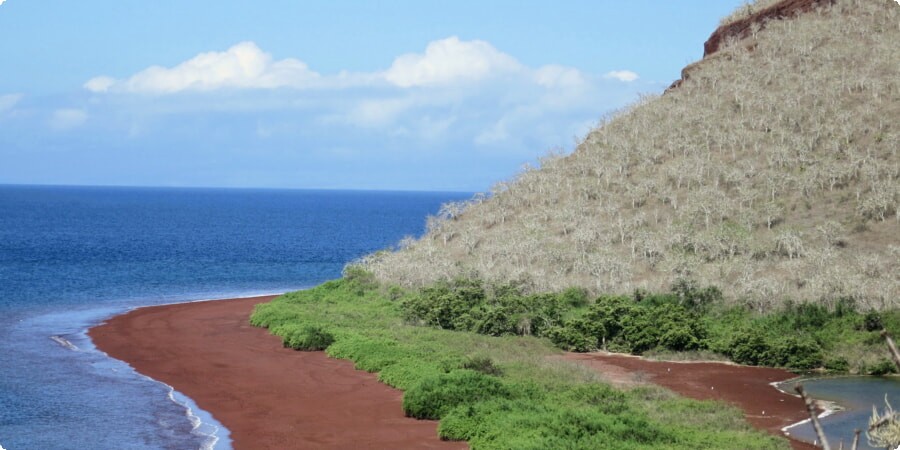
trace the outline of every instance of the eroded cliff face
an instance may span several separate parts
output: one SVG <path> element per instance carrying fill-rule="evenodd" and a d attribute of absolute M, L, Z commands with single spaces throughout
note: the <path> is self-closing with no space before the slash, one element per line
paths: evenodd
<path fill-rule="evenodd" d="M 742 40 L 750 36 L 754 28 L 761 29 L 765 27 L 767 22 L 774 20 L 781 20 L 794 17 L 812 10 L 818 7 L 833 4 L 835 0 L 784 0 L 784 1 L 761 10 L 749 16 L 724 25 L 715 30 L 704 44 L 704 58 L 717 52 L 724 43 L 731 39 Z"/>
<path fill-rule="evenodd" d="M 836 0 L 785 0 L 766 8 L 762 9 L 748 16 L 721 26 L 713 32 L 704 44 L 704 57 L 699 61 L 691 64 L 682 69 L 681 78 L 672 83 L 668 89 L 677 88 L 686 79 L 690 76 L 690 71 L 705 59 L 714 55 L 729 41 L 741 41 L 750 37 L 754 32 L 764 28 L 769 21 L 789 19 L 813 10 L 819 7 L 833 4 Z"/>

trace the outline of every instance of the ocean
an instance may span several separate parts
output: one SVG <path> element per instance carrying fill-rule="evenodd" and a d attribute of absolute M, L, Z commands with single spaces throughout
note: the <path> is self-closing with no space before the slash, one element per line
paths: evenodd
<path fill-rule="evenodd" d="M 0 186 L 0 445 L 7 450 L 98 449 L 229 449 L 228 432 L 207 412 L 198 410 L 192 401 L 167 386 L 135 373 L 130 367 L 99 352 L 85 335 L 88 328 L 111 316 L 139 306 L 276 293 L 306 288 L 337 277 L 348 261 L 395 244 L 406 235 L 422 235 L 427 215 L 436 213 L 442 203 L 469 198 L 469 193 L 94 187 Z"/>

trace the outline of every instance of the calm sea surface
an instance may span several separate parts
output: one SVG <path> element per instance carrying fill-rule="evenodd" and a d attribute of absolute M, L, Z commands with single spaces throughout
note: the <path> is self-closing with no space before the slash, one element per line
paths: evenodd
<path fill-rule="evenodd" d="M 34 449 L 165 449 L 230 448 L 227 430 L 176 391 L 133 372 L 126 364 L 110 359 L 94 348 L 84 332 L 94 323 L 137 306 L 205 299 L 276 293 L 308 287 L 339 276 L 344 264 L 359 256 L 393 245 L 406 235 L 421 235 L 427 215 L 436 213 L 441 203 L 468 198 L 470 194 L 330 191 L 0 186 L 0 445 L 9 450 Z"/>
<path fill-rule="evenodd" d="M 886 399 L 893 407 L 900 406 L 900 380 L 895 377 L 832 377 L 805 379 L 781 384 L 780 389 L 793 394 L 795 385 L 799 383 L 803 385 L 808 394 L 814 398 L 836 402 L 842 409 L 820 420 L 831 448 L 838 448 L 842 440 L 845 448 L 850 448 L 855 429 L 866 430 L 873 406 L 883 413 Z M 796 438 L 810 442 L 816 442 L 816 436 L 812 425 L 807 422 L 788 429 L 789 433 Z M 877 448 L 869 445 L 864 431 L 860 437 L 859 450 L 874 450 Z"/>

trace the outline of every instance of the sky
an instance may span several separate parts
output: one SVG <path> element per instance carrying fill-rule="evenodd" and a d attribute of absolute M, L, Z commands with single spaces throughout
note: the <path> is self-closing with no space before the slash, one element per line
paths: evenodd
<path fill-rule="evenodd" d="M 485 191 L 549 152 L 568 152 L 602 118 L 646 95 L 660 94 L 679 75 L 682 67 L 702 57 L 703 43 L 722 18 L 742 4 L 742 0 L 622 0 L 362 1 L 327 0 L 275 1 L 0 0 L 0 184 L 25 184 Z"/>

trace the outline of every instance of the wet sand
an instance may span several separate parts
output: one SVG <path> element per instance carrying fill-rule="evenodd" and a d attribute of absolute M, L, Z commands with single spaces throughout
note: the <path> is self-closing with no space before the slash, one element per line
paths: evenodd
<path fill-rule="evenodd" d="M 254 305 L 271 300 L 274 296 L 252 298 L 188 303 L 141 308 L 113 318 L 89 331 L 89 335 L 100 350 L 131 365 L 140 373 L 168 384 L 195 401 L 199 407 L 209 412 L 228 429 L 235 449 L 457 449 L 468 448 L 465 443 L 440 441 L 436 433 L 437 422 L 406 418 L 401 407 L 402 393 L 377 381 L 376 375 L 356 370 L 351 362 L 329 358 L 322 352 L 300 352 L 283 348 L 280 339 L 269 334 L 267 330 L 250 326 L 248 319 Z"/>
<path fill-rule="evenodd" d="M 803 401 L 798 397 L 782 393 L 770 384 L 794 378 L 796 374 L 780 369 L 742 366 L 733 364 L 709 362 L 669 362 L 653 361 L 631 356 L 599 353 L 567 353 L 564 359 L 583 363 L 601 373 L 620 377 L 626 373 L 629 379 L 619 381 L 629 382 L 638 379 L 660 385 L 687 397 L 704 400 L 710 399 L 725 401 L 742 409 L 749 424 L 783 437 L 782 428 L 808 418 Z M 818 448 L 810 444 L 791 439 L 793 449 L 805 450 Z"/>

